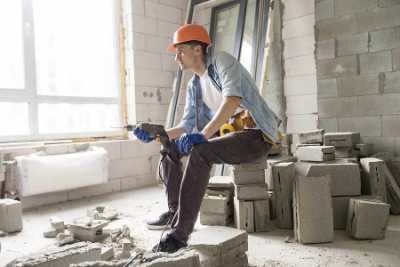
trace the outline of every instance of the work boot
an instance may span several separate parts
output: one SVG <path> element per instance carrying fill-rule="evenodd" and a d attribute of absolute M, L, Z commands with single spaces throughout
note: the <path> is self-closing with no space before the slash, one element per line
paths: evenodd
<path fill-rule="evenodd" d="M 163 239 L 161 239 L 159 243 L 154 246 L 152 250 L 154 253 L 159 252 L 174 253 L 180 249 L 183 248 L 187 247 L 187 244 L 183 242 L 177 240 L 173 237 L 172 236 L 167 234 Z"/>
<path fill-rule="evenodd" d="M 150 221 L 147 222 L 147 228 L 150 230 L 161 230 L 166 229 L 171 227 L 172 221 L 175 214 L 174 212 L 168 211 L 159 216 L 157 219 Z"/>

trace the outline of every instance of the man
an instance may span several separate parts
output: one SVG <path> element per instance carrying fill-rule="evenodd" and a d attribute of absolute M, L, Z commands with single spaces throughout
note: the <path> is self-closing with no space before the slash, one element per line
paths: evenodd
<path fill-rule="evenodd" d="M 180 123 L 175 127 L 167 130 L 167 134 L 180 151 L 179 156 L 170 155 L 162 159 L 162 171 L 167 194 L 169 211 L 163 214 L 156 220 L 147 223 L 149 229 L 163 229 L 171 223 L 171 230 L 153 250 L 172 253 L 183 247 L 187 246 L 188 239 L 193 230 L 209 179 L 212 165 L 224 163 L 231 164 L 238 164 L 252 161 L 266 155 L 272 146 L 278 139 L 278 128 L 281 121 L 270 109 L 260 95 L 257 86 L 247 71 L 234 57 L 224 52 L 217 53 L 213 58 L 207 56 L 207 48 L 211 43 L 209 35 L 202 26 L 191 24 L 182 25 L 175 33 L 172 44 L 167 49 L 176 53 L 175 60 L 182 70 L 187 69 L 194 71 L 194 75 L 188 84 L 184 114 Z M 254 128 L 238 131 L 219 137 L 215 137 L 220 127 L 232 117 L 245 109 L 254 120 Z M 145 142 L 152 141 L 148 133 L 142 129 L 138 128 L 133 132 L 139 139 Z M 186 168 L 183 173 L 180 159 L 184 154 L 189 156 Z"/>

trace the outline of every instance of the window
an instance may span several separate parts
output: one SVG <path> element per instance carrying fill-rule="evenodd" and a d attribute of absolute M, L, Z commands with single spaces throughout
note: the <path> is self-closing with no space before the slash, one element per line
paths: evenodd
<path fill-rule="evenodd" d="M 117 0 L 0 0 L 0 7 L 0 127 L 0 141 L 19 140 L 33 140 L 49 138 L 65 138 L 89 136 L 103 136 L 119 134 L 121 130 L 113 127 L 121 125 L 119 51 L 119 22 Z"/>
<path fill-rule="evenodd" d="M 267 19 L 267 13 L 269 0 L 234 0 L 212 8 L 212 13 L 210 34 L 214 44 L 212 52 L 225 51 L 236 57 L 255 79 L 258 84 L 261 77 L 261 68 L 265 39 Z"/>

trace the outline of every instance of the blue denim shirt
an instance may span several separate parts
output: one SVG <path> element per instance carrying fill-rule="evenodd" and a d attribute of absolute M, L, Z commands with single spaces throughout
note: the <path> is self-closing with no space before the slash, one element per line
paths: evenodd
<path fill-rule="evenodd" d="M 232 56 L 225 52 L 220 52 L 211 58 L 207 58 L 207 68 L 210 79 L 214 84 L 216 89 L 221 91 L 223 97 L 234 96 L 241 98 L 240 106 L 247 109 L 253 118 L 258 128 L 274 142 L 279 141 L 278 132 L 278 128 L 281 121 L 273 111 L 269 107 L 259 92 L 254 80 L 246 69 Z M 196 127 L 199 132 L 204 128 L 214 115 L 213 113 L 202 100 L 200 78 L 195 74 L 188 83 L 187 89 L 186 102 L 183 116 L 181 121 L 177 126 L 184 128 L 186 133 L 191 133 Z"/>

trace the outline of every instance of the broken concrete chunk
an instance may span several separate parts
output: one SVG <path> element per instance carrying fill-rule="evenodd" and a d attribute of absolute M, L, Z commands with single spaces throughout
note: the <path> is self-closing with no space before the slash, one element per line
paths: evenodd
<path fill-rule="evenodd" d="M 321 129 L 316 130 L 299 133 L 298 136 L 299 142 L 302 144 L 322 144 L 323 142 L 323 135 L 324 137 L 325 130 Z"/>
<path fill-rule="evenodd" d="M 329 176 L 315 177 L 296 176 L 294 184 L 293 193 L 294 227 L 295 239 L 301 243 L 319 243 L 332 242 L 334 235 L 332 202 L 330 188 L 330 180 Z"/>
<path fill-rule="evenodd" d="M 348 216 L 347 231 L 350 236 L 356 239 L 383 239 L 385 236 L 386 229 L 389 217 L 390 205 L 379 200 L 350 199 L 349 204 L 348 212 Z"/>
<path fill-rule="evenodd" d="M 53 229 L 54 229 L 58 232 L 63 232 L 65 228 L 64 222 L 65 221 L 57 217 L 51 217 L 50 219 L 50 223 Z"/>
<path fill-rule="evenodd" d="M 235 197 L 240 200 L 252 200 L 267 199 L 268 197 L 268 186 L 265 184 L 248 184 L 246 185 L 235 185 Z"/>
<path fill-rule="evenodd" d="M 21 266 L 40 267 L 47 266 L 68 267 L 72 264 L 87 261 L 95 261 L 100 259 L 100 255 L 101 249 L 98 245 L 93 244 L 84 242 L 81 242 L 70 245 L 67 245 L 59 248 L 53 249 L 49 249 L 45 251 L 38 253 L 33 254 L 16 259 L 12 262 L 7 265 L 7 267 L 17 267 Z"/>
<path fill-rule="evenodd" d="M 105 238 L 107 235 L 103 233 L 103 228 L 109 224 L 109 220 L 93 220 L 88 222 L 85 220 L 79 221 L 79 220 L 69 225 L 69 229 L 76 239 L 83 241 L 86 241 L 97 242 Z"/>
<path fill-rule="evenodd" d="M 234 183 L 237 184 L 260 184 L 265 183 L 265 169 L 253 170 L 249 171 L 245 170 L 238 170 L 232 169 L 232 174 L 234 178 Z"/>
<path fill-rule="evenodd" d="M 47 238 L 55 238 L 59 232 L 56 232 L 58 231 L 52 228 L 50 229 L 49 229 L 43 232 L 43 236 Z"/>
<path fill-rule="evenodd" d="M 355 147 L 355 145 L 360 143 L 360 133 L 356 132 L 335 132 L 333 133 L 325 133 L 324 136 L 324 145 L 330 146 L 341 147 Z"/>
<path fill-rule="evenodd" d="M 67 230 L 61 233 L 58 233 L 56 236 L 58 246 L 62 246 L 64 245 L 73 243 L 75 239 L 73 234 Z"/>
<path fill-rule="evenodd" d="M 5 232 L 1 230 L 0 231 L 0 237 L 4 237 L 7 236 L 7 232 Z M 1 253 L 1 249 L 0 251 Z"/>
<path fill-rule="evenodd" d="M 119 213 L 116 209 L 103 206 L 99 206 L 93 209 L 89 209 L 87 212 L 87 216 L 95 220 L 112 220 L 116 219 L 119 215 Z"/>
<path fill-rule="evenodd" d="M 361 195 L 361 181 L 359 165 L 355 163 L 341 163 L 337 162 L 329 163 L 311 163 L 299 162 L 295 164 L 296 168 L 296 172 L 300 175 L 310 177 L 330 176 L 331 182 L 331 190 L 332 196 L 357 196 Z"/>
<path fill-rule="evenodd" d="M 22 209 L 21 202 L 16 200 L 10 199 L 0 199 L 0 230 L 10 233 L 15 232 L 21 231 L 23 226 L 22 217 Z"/>
<path fill-rule="evenodd" d="M 263 232 L 271 230 L 270 212 L 269 199 L 264 199 L 266 200 L 255 200 L 253 206 L 254 204 L 254 216 L 255 232 Z"/>
<path fill-rule="evenodd" d="M 254 208 L 253 201 L 242 201 L 235 198 L 234 203 L 234 213 L 235 211 L 234 217 L 236 228 L 239 229 L 245 230 L 246 232 L 251 233 L 255 231 L 254 218 Z"/>
<path fill-rule="evenodd" d="M 387 200 L 386 184 L 384 168 L 385 162 L 382 160 L 375 158 L 360 158 L 360 164 L 362 168 L 362 189 L 363 194 L 368 195 L 372 195 L 381 196 L 384 202 L 388 201 Z"/>
<path fill-rule="evenodd" d="M 200 259 L 198 254 L 192 251 L 184 251 L 184 253 L 183 253 L 179 251 L 173 254 L 167 254 L 164 256 L 147 263 L 139 264 L 138 267 L 203 267 L 200 263 Z"/>
<path fill-rule="evenodd" d="M 299 160 L 302 161 L 313 161 L 320 162 L 334 160 L 335 158 L 335 147 L 331 146 L 304 146 L 302 147 L 298 147 L 296 154 Z"/>
<path fill-rule="evenodd" d="M 101 254 L 100 256 L 101 260 L 106 261 L 112 259 L 114 256 L 114 251 L 113 247 L 102 247 L 101 250 Z"/>

